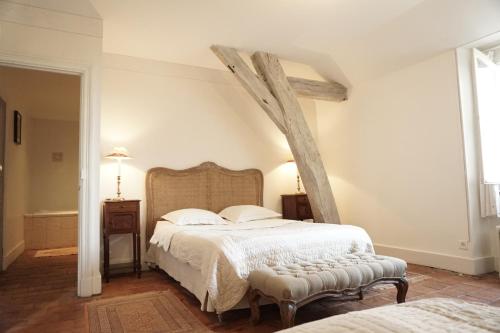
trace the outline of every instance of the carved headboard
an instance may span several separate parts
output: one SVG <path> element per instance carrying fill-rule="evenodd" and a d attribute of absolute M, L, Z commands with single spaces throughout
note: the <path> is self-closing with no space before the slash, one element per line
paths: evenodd
<path fill-rule="evenodd" d="M 263 175 L 259 169 L 231 170 L 224 168 L 212 162 L 205 162 L 198 166 L 183 170 L 176 170 L 160 167 L 149 169 L 146 178 L 147 217 L 146 234 L 147 245 L 153 233 L 157 221 L 161 220 L 161 216 L 172 211 L 185 208 L 197 208 L 209 210 L 217 213 L 228 206 L 248 204 L 263 206 Z"/>

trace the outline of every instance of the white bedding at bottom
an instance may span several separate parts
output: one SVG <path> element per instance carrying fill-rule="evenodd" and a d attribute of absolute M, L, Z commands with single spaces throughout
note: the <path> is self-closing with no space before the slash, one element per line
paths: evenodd
<path fill-rule="evenodd" d="M 190 292 L 200 301 L 202 311 L 215 312 L 215 309 L 212 303 L 208 297 L 208 292 L 206 289 L 204 281 L 200 271 L 195 269 L 187 263 L 180 262 L 169 253 L 154 245 L 151 245 L 148 251 L 148 262 L 157 263 L 158 267 L 167 273 L 171 277 L 180 283 L 182 287 L 186 288 Z M 231 309 L 241 309 L 250 308 L 246 296 Z M 270 304 L 271 302 L 265 299 L 260 301 L 260 305 Z"/>
<path fill-rule="evenodd" d="M 282 331 L 284 333 L 392 333 L 439 333 L 443 332 L 456 333 L 483 333 L 500 332 L 500 308 L 476 303 L 470 303 L 460 300 L 440 298 L 431 298 L 402 304 L 385 306 L 361 311 L 357 311 L 335 316 L 301 325 Z"/>
<path fill-rule="evenodd" d="M 181 262 L 175 258 L 168 252 L 154 245 L 151 245 L 148 251 L 146 261 L 154 263 L 159 266 L 158 267 L 164 271 L 171 277 L 180 283 L 182 287 L 186 288 L 188 290 L 200 301 L 202 310 L 214 312 L 213 307 L 207 300 L 207 291 L 204 285 L 204 281 L 200 271 L 193 268 L 193 267 L 186 263 Z M 208 307 L 213 309 L 207 310 Z"/>
<path fill-rule="evenodd" d="M 251 271 L 264 265 L 280 265 L 302 260 L 327 259 L 354 252 L 373 252 L 372 242 L 367 233 L 361 228 L 347 225 L 317 224 L 287 220 L 271 219 L 238 224 L 205 226 L 177 226 L 165 221 L 158 222 L 150 243 L 162 248 L 178 261 L 189 265 L 201 274 L 203 287 L 208 293 L 210 302 L 218 313 L 234 308 L 242 299 L 248 288 L 247 276 Z M 161 259 L 156 264 L 161 266 Z"/>

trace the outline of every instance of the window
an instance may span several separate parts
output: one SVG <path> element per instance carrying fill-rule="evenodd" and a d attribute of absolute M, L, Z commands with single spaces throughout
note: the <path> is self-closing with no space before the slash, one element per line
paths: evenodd
<path fill-rule="evenodd" d="M 483 184 L 500 184 L 500 66 L 495 64 L 490 57 L 478 50 L 474 50 L 474 67 L 476 98 L 476 105 L 478 114 L 481 149 L 482 175 Z M 493 55 L 500 52 L 489 52 Z"/>

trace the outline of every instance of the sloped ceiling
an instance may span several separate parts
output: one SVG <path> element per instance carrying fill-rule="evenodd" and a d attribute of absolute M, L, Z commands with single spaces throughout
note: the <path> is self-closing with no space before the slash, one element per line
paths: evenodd
<path fill-rule="evenodd" d="M 281 0 L 183 0 L 91 0 L 104 21 L 104 51 L 109 52 L 210 68 L 223 69 L 222 65 L 209 49 L 211 44 L 221 44 L 249 51 L 260 50 L 271 52 L 285 59 L 310 65 L 326 79 L 334 79 L 349 86 L 420 61 L 451 48 L 459 46 L 500 30 L 500 0 Z"/>
<path fill-rule="evenodd" d="M 90 1 L 86 0 L 8 0 L 9 2 L 14 3 L 36 7 L 46 9 L 57 11 L 63 13 L 73 14 L 79 16 L 99 19 L 100 17 Z"/>

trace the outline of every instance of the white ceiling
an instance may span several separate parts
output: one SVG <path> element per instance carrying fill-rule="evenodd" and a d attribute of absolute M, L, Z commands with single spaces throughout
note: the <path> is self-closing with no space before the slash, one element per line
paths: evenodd
<path fill-rule="evenodd" d="M 104 27 L 104 51 L 108 52 L 211 68 L 224 69 L 208 47 L 213 44 L 220 44 L 250 51 L 261 50 L 274 53 L 284 59 L 311 65 L 326 79 L 335 79 L 349 86 L 423 60 L 442 51 L 459 46 L 500 30 L 500 0 L 246 0 L 147 0 L 91 0 L 103 19 Z"/>

